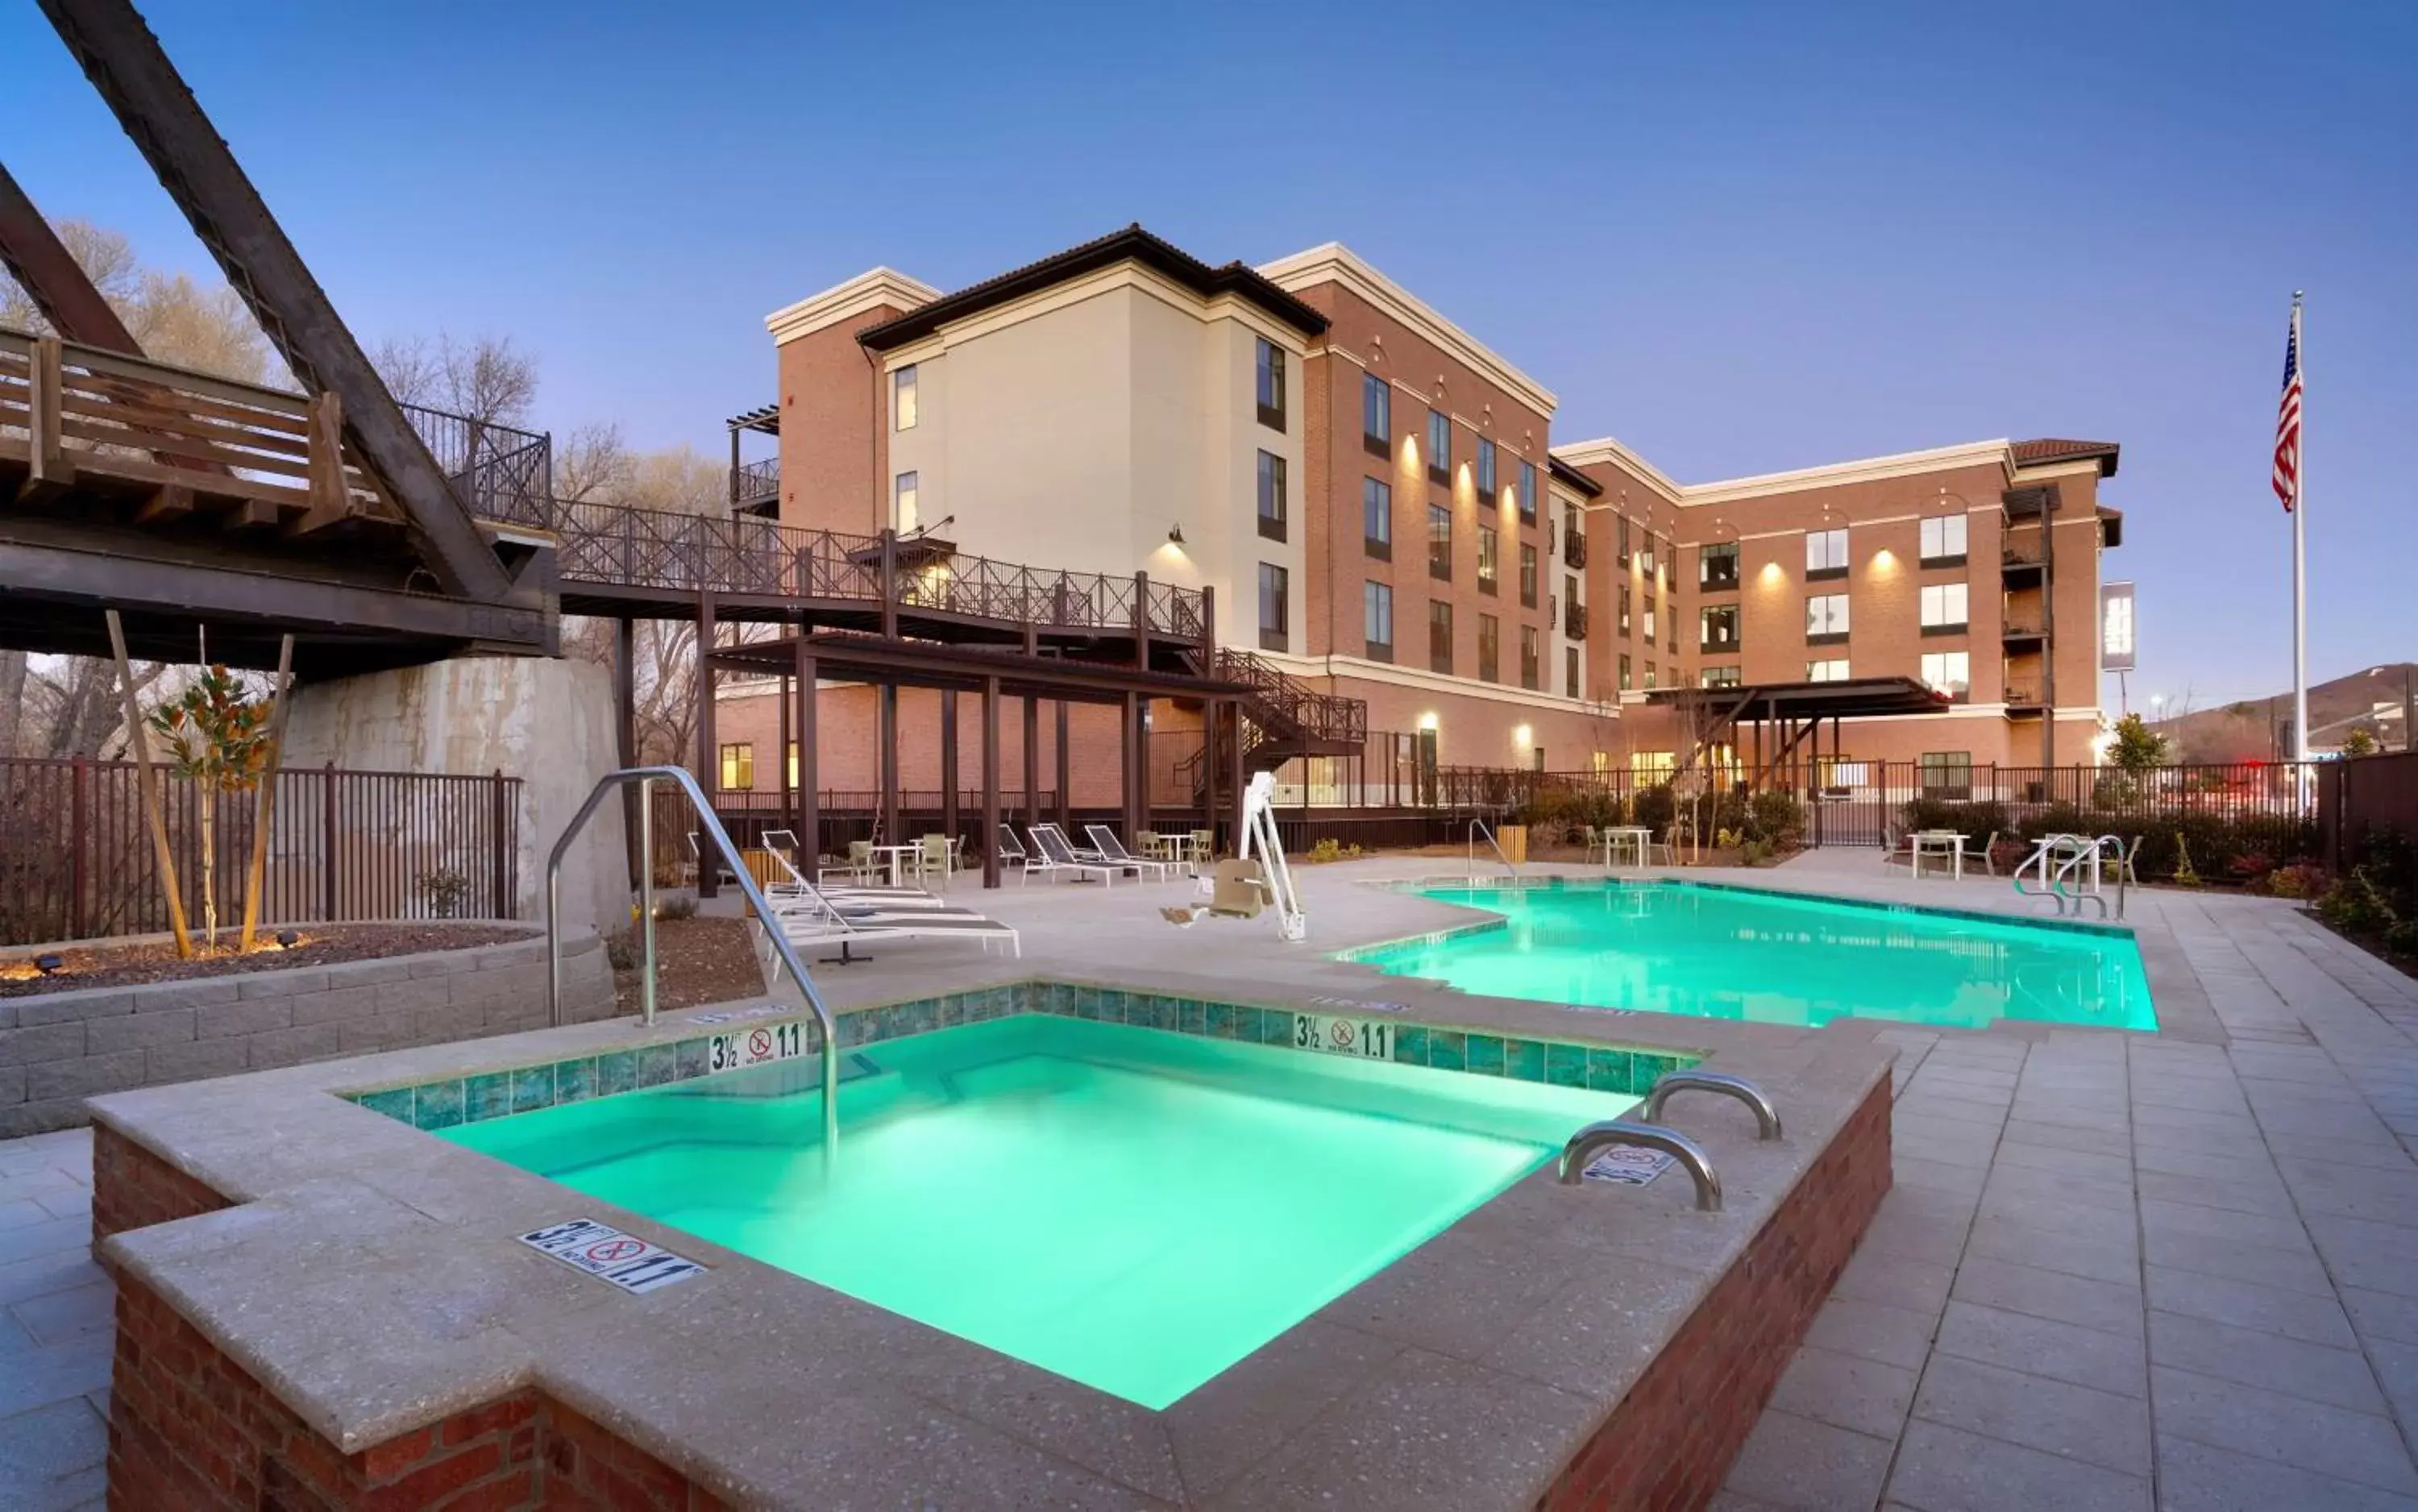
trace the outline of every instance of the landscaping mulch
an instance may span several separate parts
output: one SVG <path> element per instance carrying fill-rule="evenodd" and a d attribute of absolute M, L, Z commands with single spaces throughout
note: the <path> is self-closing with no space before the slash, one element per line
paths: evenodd
<path fill-rule="evenodd" d="M 662 1011 L 765 995 L 764 983 L 745 920 L 727 917 L 694 917 L 657 921 L 657 1008 Z M 616 956 L 632 961 L 631 969 L 615 970 L 614 977 L 619 1011 L 629 1015 L 640 1011 L 640 982 L 636 963 L 638 948 L 635 932 L 615 943 Z"/>
<path fill-rule="evenodd" d="M 48 951 L 62 957 L 62 967 L 50 977 L 32 973 L 32 955 L 0 957 L 0 999 L 321 966 L 357 960 L 497 944 L 529 939 L 533 931 L 525 926 L 434 922 L 405 924 L 301 926 L 299 942 L 289 950 L 273 944 L 274 930 L 258 935 L 254 951 L 240 955 L 234 951 L 237 929 L 222 929 L 219 952 L 179 959 L 171 941 L 115 942 L 96 941 Z"/>

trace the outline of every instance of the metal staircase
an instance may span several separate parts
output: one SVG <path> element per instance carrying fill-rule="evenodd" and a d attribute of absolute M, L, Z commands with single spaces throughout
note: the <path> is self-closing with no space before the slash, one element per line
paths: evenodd
<path fill-rule="evenodd" d="M 1201 675 L 1249 689 L 1240 700 L 1241 780 L 1276 769 L 1296 756 L 1355 755 L 1367 740 L 1367 706 L 1362 700 L 1314 691 L 1257 654 L 1221 646 L 1206 658 L 1196 652 L 1187 658 Z M 1206 746 L 1174 767 L 1179 781 L 1188 784 L 1196 799 L 1205 791 L 1211 750 Z"/>

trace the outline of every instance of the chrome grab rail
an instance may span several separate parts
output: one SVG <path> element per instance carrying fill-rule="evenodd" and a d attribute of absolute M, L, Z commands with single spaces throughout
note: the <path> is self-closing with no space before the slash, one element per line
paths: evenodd
<path fill-rule="evenodd" d="M 1475 843 L 1478 834 L 1484 833 L 1490 846 L 1509 875 L 1518 876 L 1520 872 L 1517 864 L 1509 862 L 1491 828 L 1481 818 L 1472 817 L 1467 833 L 1468 853 L 1467 867 L 1469 878 L 1474 882 L 1477 877 Z"/>
<path fill-rule="evenodd" d="M 1756 1114 L 1759 1140 L 1777 1140 L 1783 1138 L 1783 1123 L 1772 1103 L 1760 1088 L 1745 1078 L 1722 1073 L 1684 1068 L 1665 1074 L 1655 1082 L 1640 1110 L 1640 1117 L 1650 1126 L 1658 1121 L 1672 1094 L 1694 1090 L 1728 1095 L 1747 1105 Z"/>
<path fill-rule="evenodd" d="M 838 1134 L 838 1063 L 834 1020 L 786 932 L 776 925 L 773 910 L 694 776 L 681 766 L 658 766 L 617 770 L 603 776 L 550 850 L 546 869 L 546 919 L 550 1024 L 561 1024 L 561 980 L 559 948 L 559 870 L 569 848 L 609 792 L 635 783 L 640 792 L 640 905 L 642 1002 L 643 1021 L 651 1028 L 655 1020 L 656 954 L 653 911 L 651 789 L 656 780 L 673 781 L 690 799 L 703 832 L 710 835 L 771 942 L 774 955 L 799 988 L 819 1029 L 825 1158 L 835 1153 Z"/>
<path fill-rule="evenodd" d="M 1708 1155 L 1695 1142 L 1676 1131 L 1649 1124 L 1613 1120 L 1592 1123 L 1574 1134 L 1566 1144 L 1558 1161 L 1556 1180 L 1562 1184 L 1580 1184 L 1584 1168 L 1596 1153 L 1606 1147 L 1625 1145 L 1670 1154 L 1688 1169 L 1694 1184 L 1697 1210 L 1704 1212 L 1722 1211 L 1722 1184 Z"/>

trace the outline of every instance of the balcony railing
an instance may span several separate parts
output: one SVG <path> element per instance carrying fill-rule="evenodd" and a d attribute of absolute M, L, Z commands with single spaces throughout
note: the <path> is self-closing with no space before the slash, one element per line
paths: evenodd
<path fill-rule="evenodd" d="M 2010 640 L 2042 638 L 2046 633 L 2044 624 L 2035 616 L 2011 617 L 2003 623 L 2001 638 Z"/>
<path fill-rule="evenodd" d="M 401 407 L 464 503 L 480 518 L 543 528 L 547 526 L 552 505 L 551 436 L 414 405 Z"/>
<path fill-rule="evenodd" d="M 2043 562 L 2043 549 L 2036 535 L 2026 538 L 2008 537 L 2002 540 L 2001 559 L 2003 567 L 2015 568 L 2038 566 Z"/>
<path fill-rule="evenodd" d="M 1565 619 L 1565 632 L 1568 637 L 1574 640 L 1584 640 L 1587 637 L 1588 624 L 1587 604 L 1573 601 L 1564 605 Z"/>
<path fill-rule="evenodd" d="M 730 473 L 729 500 L 734 511 L 753 511 L 768 503 L 777 503 L 780 491 L 780 462 L 775 458 L 742 465 Z"/>
<path fill-rule="evenodd" d="M 1566 528 L 1562 537 L 1563 556 L 1567 565 L 1573 570 L 1585 568 L 1587 562 L 1587 542 L 1584 535 L 1577 531 Z"/>

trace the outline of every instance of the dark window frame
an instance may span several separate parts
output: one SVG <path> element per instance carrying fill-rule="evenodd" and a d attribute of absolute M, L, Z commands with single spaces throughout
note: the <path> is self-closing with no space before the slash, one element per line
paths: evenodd
<path fill-rule="evenodd" d="M 1288 541 L 1289 484 L 1287 459 L 1260 448 L 1255 481 L 1258 497 L 1258 534 L 1263 538 L 1280 542 Z M 1269 512 L 1272 500 L 1275 512 L 1272 516 Z"/>
<path fill-rule="evenodd" d="M 1479 680 L 1491 683 L 1499 683 L 1500 640 L 1500 620 L 1497 616 L 1481 613 L 1477 615 L 1477 673 Z"/>
<path fill-rule="evenodd" d="M 1394 661 L 1395 641 L 1393 637 L 1395 627 L 1394 595 L 1392 584 L 1364 579 L 1363 614 L 1364 647 L 1369 659 L 1390 664 Z M 1386 638 L 1381 642 L 1370 635 L 1377 608 L 1382 603 Z"/>
<path fill-rule="evenodd" d="M 1492 527 L 1480 524 L 1477 527 L 1477 550 L 1476 586 L 1480 593 L 1491 597 L 1499 596 L 1500 533 Z M 1490 555 L 1492 559 L 1490 572 Z M 1493 549 L 1490 554 L 1490 542 Z"/>
<path fill-rule="evenodd" d="M 1539 523 L 1538 507 L 1537 493 L 1537 472 L 1535 464 L 1523 458 L 1519 463 L 1517 496 L 1517 508 L 1521 522 L 1524 527 L 1535 527 Z"/>
<path fill-rule="evenodd" d="M 1429 631 L 1430 649 L 1430 670 L 1446 675 L 1453 673 L 1453 641 L 1455 631 L 1453 606 L 1450 601 L 1431 599 L 1430 603 Z"/>
<path fill-rule="evenodd" d="M 1447 414 L 1430 407 L 1429 412 L 1426 467 L 1430 478 L 1433 481 L 1449 484 L 1451 465 L 1451 420 Z"/>
<path fill-rule="evenodd" d="M 1534 543 L 1523 542 L 1520 545 L 1520 602 L 1523 607 L 1534 608 L 1538 606 L 1541 571 L 1540 557 Z"/>
<path fill-rule="evenodd" d="M 1287 431 L 1289 407 L 1285 350 L 1264 338 L 1259 338 L 1255 361 L 1255 403 L 1259 423 L 1281 433 Z M 1268 402 L 1272 391 L 1274 404 Z"/>
<path fill-rule="evenodd" d="M 1375 374 L 1364 373 L 1363 394 L 1363 450 L 1375 456 L 1390 460 L 1392 452 L 1391 414 L 1391 385 Z M 1382 431 L 1370 429 L 1372 419 L 1382 427 Z M 1372 408 L 1378 412 L 1372 416 Z"/>
<path fill-rule="evenodd" d="M 1736 603 L 1704 605 L 1700 607 L 1700 654 L 1735 654 L 1742 649 L 1742 620 L 1741 606 Z M 1712 633 L 1717 622 L 1726 623 L 1726 636 L 1718 636 Z"/>
<path fill-rule="evenodd" d="M 1392 491 L 1390 483 L 1384 480 L 1364 475 L 1363 489 L 1364 554 L 1373 559 L 1392 561 Z M 1383 534 L 1370 534 L 1371 523 L 1378 525 Z M 1372 489 L 1382 496 L 1382 501 L 1371 494 Z"/>
<path fill-rule="evenodd" d="M 1737 542 L 1711 542 L 1699 549 L 1699 585 L 1701 590 L 1708 592 L 1736 591 L 1739 586 L 1739 550 Z M 1719 574 L 1713 572 L 1714 563 L 1726 561 L 1727 573 Z"/>
<path fill-rule="evenodd" d="M 1261 562 L 1258 581 L 1260 597 L 1259 628 L 1260 649 L 1283 652 L 1289 650 L 1290 609 L 1290 570 L 1282 564 Z M 1269 611 L 1272 603 L 1276 612 L 1276 624 L 1269 624 Z M 1275 593 L 1271 595 L 1271 573 Z"/>
<path fill-rule="evenodd" d="M 1499 509 L 1499 448 L 1492 438 L 1482 436 L 1477 439 L 1475 462 L 1476 488 L 1480 507 L 1492 511 Z"/>
<path fill-rule="evenodd" d="M 1429 508 L 1429 576 L 1434 581 L 1452 582 L 1452 512 L 1446 506 L 1431 502 Z"/>

